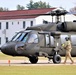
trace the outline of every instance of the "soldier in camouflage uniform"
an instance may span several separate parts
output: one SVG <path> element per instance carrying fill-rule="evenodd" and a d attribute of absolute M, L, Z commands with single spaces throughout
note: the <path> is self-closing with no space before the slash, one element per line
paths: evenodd
<path fill-rule="evenodd" d="M 68 57 L 70 59 L 72 63 L 71 64 L 75 63 L 74 62 L 71 56 L 71 52 L 72 48 L 71 42 L 69 37 L 67 37 L 65 38 L 66 42 L 62 45 L 66 51 L 66 56 L 65 57 L 64 63 L 65 65 L 66 61 Z"/>

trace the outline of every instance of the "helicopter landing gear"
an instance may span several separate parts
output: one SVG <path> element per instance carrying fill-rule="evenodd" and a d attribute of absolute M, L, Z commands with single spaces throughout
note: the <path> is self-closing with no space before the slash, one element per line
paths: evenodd
<path fill-rule="evenodd" d="M 61 56 L 57 53 L 59 52 L 54 51 L 54 52 L 53 56 L 49 56 L 48 58 L 50 62 L 51 58 L 54 64 L 58 64 L 61 63 Z"/>
<path fill-rule="evenodd" d="M 38 61 L 38 57 L 34 56 L 31 56 L 29 59 L 29 61 L 33 64 L 37 63 Z"/>
<path fill-rule="evenodd" d="M 55 54 L 57 55 L 54 55 L 52 61 L 53 59 L 53 63 L 58 64 L 61 62 L 61 56 L 59 54 Z"/>
<path fill-rule="evenodd" d="M 53 49 L 54 52 L 52 60 L 53 60 L 53 63 L 57 64 L 61 63 L 61 56 L 57 53 L 60 51 L 56 50 L 58 51 L 54 50 Z"/>
<path fill-rule="evenodd" d="M 50 63 L 51 58 L 54 64 L 58 64 L 61 63 L 61 56 L 58 54 L 57 54 L 52 57 L 47 59 L 50 59 L 48 60 L 49 62 L 47 63 Z"/>

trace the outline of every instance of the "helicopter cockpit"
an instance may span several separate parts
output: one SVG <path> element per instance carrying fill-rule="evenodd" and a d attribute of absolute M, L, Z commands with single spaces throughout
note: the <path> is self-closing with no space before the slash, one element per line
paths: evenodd
<path fill-rule="evenodd" d="M 19 32 L 12 38 L 11 42 L 14 41 L 26 43 L 26 41 L 29 43 L 38 43 L 38 38 L 37 34 L 33 33 L 34 34 L 30 34 L 31 30 L 27 30 L 25 31 Z"/>

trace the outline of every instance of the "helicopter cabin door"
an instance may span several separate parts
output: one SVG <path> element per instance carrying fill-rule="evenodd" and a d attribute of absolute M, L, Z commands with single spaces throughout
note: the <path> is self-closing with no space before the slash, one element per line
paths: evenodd
<path fill-rule="evenodd" d="M 55 47 L 55 40 L 53 36 L 50 36 L 52 35 L 48 32 L 40 32 L 39 35 L 40 33 L 39 41 L 40 39 L 40 44 L 39 44 L 41 48 L 49 48 L 52 47 L 50 48 Z"/>
<path fill-rule="evenodd" d="M 39 33 L 40 36 L 39 36 L 39 40 L 40 42 L 39 42 L 40 50 L 41 52 L 45 52 L 49 54 L 51 52 L 52 47 L 54 47 L 54 38 L 51 36 L 49 32 L 41 32 Z M 51 46 L 53 46 L 51 47 Z"/>
<path fill-rule="evenodd" d="M 39 36 L 39 46 L 40 46 L 40 48 L 46 48 L 47 47 L 47 41 L 48 41 L 48 43 L 49 43 L 49 38 L 46 37 L 48 36 L 48 33 L 42 32 L 39 33 L 40 36 Z M 47 39 L 48 39 L 48 40 Z M 49 44 L 48 44 L 49 45 Z"/>
<path fill-rule="evenodd" d="M 59 45 L 60 38 L 60 34 L 62 33 L 58 32 L 50 32 L 52 33 L 48 32 L 42 32 L 40 33 L 41 37 L 40 42 L 40 47 L 41 51 L 43 51 L 49 54 L 50 52 L 51 54 L 52 49 L 57 48 L 60 44 Z"/>

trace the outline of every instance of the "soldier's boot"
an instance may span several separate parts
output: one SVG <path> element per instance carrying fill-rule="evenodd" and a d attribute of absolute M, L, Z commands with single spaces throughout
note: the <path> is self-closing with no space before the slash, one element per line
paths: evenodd
<path fill-rule="evenodd" d="M 74 61 L 72 60 L 71 59 L 72 63 L 70 64 L 74 64 Z"/>
<path fill-rule="evenodd" d="M 72 63 L 70 64 L 74 64 L 74 62 L 71 56 L 70 59 Z"/>

